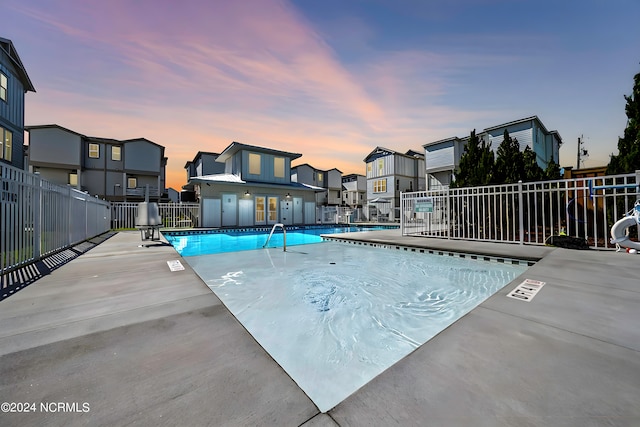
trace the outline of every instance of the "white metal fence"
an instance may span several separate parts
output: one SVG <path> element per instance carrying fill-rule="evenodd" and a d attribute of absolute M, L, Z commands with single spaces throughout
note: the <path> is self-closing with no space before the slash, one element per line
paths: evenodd
<path fill-rule="evenodd" d="M 612 248 L 609 232 L 612 225 L 633 207 L 634 202 L 640 197 L 640 170 L 633 174 L 477 187 L 406 193 L 401 194 L 401 234 L 419 236 L 543 245 L 548 237 L 562 233 L 586 239 L 589 245 L 596 248 Z M 632 229 L 632 235 L 638 232 Z"/>
<path fill-rule="evenodd" d="M 162 227 L 169 228 L 194 228 L 200 226 L 200 207 L 198 203 L 159 203 L 159 213 L 162 220 Z M 138 207 L 138 203 L 128 202 L 113 202 L 111 205 L 112 229 L 131 229 L 135 228 L 135 219 Z"/>
<path fill-rule="evenodd" d="M 38 176 L 5 164 L 0 164 L 0 271 L 1 275 L 0 286 L 0 300 L 8 285 L 8 274 L 24 266 L 35 262 L 49 255 L 103 233 L 109 230 L 111 221 L 109 203 L 67 186 L 59 186 L 42 179 Z"/>

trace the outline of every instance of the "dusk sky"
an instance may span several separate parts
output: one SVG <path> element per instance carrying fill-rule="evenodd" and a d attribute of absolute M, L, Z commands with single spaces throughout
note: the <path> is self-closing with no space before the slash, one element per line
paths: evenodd
<path fill-rule="evenodd" d="M 551 130 L 558 130 L 564 142 L 560 152 L 560 166 L 576 166 L 577 137 L 583 136 L 590 156 L 583 166 L 606 165 L 626 125 L 624 96 L 632 92 L 634 75 L 640 71 L 640 0 L 243 0 L 239 1 L 207 0 L 2 0 L 0 36 L 12 40 L 37 91 L 26 95 L 26 125 L 56 124 L 89 136 L 122 139 L 144 137 L 167 148 L 167 186 L 180 189 L 187 177 L 183 166 L 199 151 L 220 152 L 233 141 L 303 154 L 294 164 L 307 163 L 322 169 L 338 168 L 344 173 L 365 173 L 364 159 L 377 145 L 400 151 L 423 150 L 423 144 L 535 115 Z"/>

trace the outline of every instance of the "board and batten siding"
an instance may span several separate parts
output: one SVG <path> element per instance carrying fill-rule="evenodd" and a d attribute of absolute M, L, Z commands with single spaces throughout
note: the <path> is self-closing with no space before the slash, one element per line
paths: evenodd
<path fill-rule="evenodd" d="M 399 155 L 395 155 L 395 160 L 394 175 L 399 176 L 414 177 L 418 174 L 417 166 L 417 159 L 412 157 L 407 157 Z"/>
<path fill-rule="evenodd" d="M 263 182 L 268 183 L 277 183 L 286 184 L 290 183 L 291 177 L 290 165 L 291 159 L 285 156 L 280 156 L 259 152 L 254 152 L 246 150 L 241 151 L 242 161 L 242 179 L 246 180 Z M 260 155 L 260 175 L 249 174 L 249 153 Z M 275 177 L 274 166 L 274 160 L 276 157 L 280 158 L 284 158 L 284 177 Z M 236 153 L 235 157 L 240 153 Z"/>
<path fill-rule="evenodd" d="M 367 178 L 373 178 L 391 175 L 395 174 L 394 173 L 394 164 L 393 157 L 394 157 L 391 153 L 390 155 L 382 156 L 375 159 L 367 163 Z M 368 164 L 371 164 L 371 170 L 369 170 Z M 382 161 L 382 168 L 380 168 L 380 161 Z"/>
<path fill-rule="evenodd" d="M 0 69 L 7 78 L 7 102 L 0 102 L 0 116 L 5 127 L 14 132 L 18 129 L 22 131 L 24 124 L 24 86 L 18 77 L 13 73 L 12 69 L 6 66 L 3 62 L 10 60 L 2 53 L 2 61 L 0 61 Z M 22 136 L 19 141 L 22 143 Z"/>
<path fill-rule="evenodd" d="M 44 164 L 54 165 L 57 167 L 65 167 L 71 169 L 79 169 L 82 164 L 81 156 L 83 151 L 82 148 L 82 139 L 80 135 L 68 132 L 62 129 L 53 127 L 49 128 L 37 128 L 29 131 L 30 146 L 29 147 L 29 155 L 31 164 L 37 166 Z"/>

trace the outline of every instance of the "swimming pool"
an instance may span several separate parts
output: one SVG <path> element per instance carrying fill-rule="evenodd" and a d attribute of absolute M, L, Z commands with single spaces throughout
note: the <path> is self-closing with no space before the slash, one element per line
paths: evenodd
<path fill-rule="evenodd" d="M 525 264 L 509 264 L 380 248 L 329 241 L 322 244 L 300 246 L 284 251 L 280 248 L 231 253 L 191 256 L 184 259 L 270 355 L 310 397 L 322 412 L 326 412 L 389 367 L 429 340 L 528 269 Z"/>
<path fill-rule="evenodd" d="M 262 249 L 272 228 L 265 229 L 255 229 L 239 230 L 233 229 L 194 233 L 184 232 L 168 232 L 162 234 L 182 256 L 190 256 L 249 250 Z M 304 227 L 294 226 L 286 226 L 286 240 L 287 246 L 294 246 L 322 242 L 321 234 L 331 234 L 399 228 L 397 226 L 325 226 L 321 227 L 315 226 Z M 284 239 L 283 229 L 279 228 L 274 231 L 267 247 L 282 247 Z"/>

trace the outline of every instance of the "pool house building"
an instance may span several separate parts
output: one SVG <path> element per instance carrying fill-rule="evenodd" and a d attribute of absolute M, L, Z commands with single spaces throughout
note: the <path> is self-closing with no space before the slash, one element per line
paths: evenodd
<path fill-rule="evenodd" d="M 301 157 L 301 154 L 233 142 L 218 155 L 214 161 L 224 163 L 224 173 L 195 176 L 190 176 L 188 185 L 193 185 L 196 197 L 200 204 L 201 214 L 201 227 L 245 227 L 268 226 L 278 223 L 289 225 L 316 224 L 316 191 L 323 191 L 323 189 L 291 181 L 291 161 Z"/>

